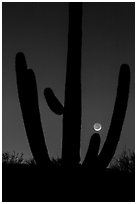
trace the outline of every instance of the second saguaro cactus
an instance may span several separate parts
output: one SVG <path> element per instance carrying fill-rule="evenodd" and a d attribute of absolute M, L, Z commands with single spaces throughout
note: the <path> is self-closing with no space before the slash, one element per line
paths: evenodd
<path fill-rule="evenodd" d="M 18 94 L 20 102 L 22 113 L 23 118 L 26 131 L 28 139 L 30 145 L 31 151 L 38 165 L 43 165 L 43 161 L 47 164 L 49 164 L 50 159 L 49 161 L 48 152 L 45 143 L 44 136 L 41 123 L 40 116 L 38 101 L 38 97 L 36 81 L 34 72 L 30 69 L 27 69 L 27 66 L 24 54 L 19 52 L 16 56 L 16 72 L 17 80 Z"/>
<path fill-rule="evenodd" d="M 62 149 L 62 165 L 71 167 L 72 166 L 77 166 L 80 161 L 80 143 L 81 121 L 81 62 L 82 40 L 82 3 L 69 3 L 69 22 L 68 39 L 68 43 L 67 66 L 66 73 L 65 96 L 64 105 L 62 105 L 56 97 L 51 88 L 47 88 L 43 91 L 48 104 L 52 111 L 59 115 L 63 115 L 63 126 Z M 22 111 L 23 118 L 26 130 L 28 139 L 32 153 L 37 164 L 47 166 L 51 163 L 49 158 L 48 153 L 45 142 L 41 124 L 38 103 L 38 99 L 35 75 L 33 71 L 27 68 L 26 61 L 23 53 L 18 53 L 16 56 L 16 68 L 17 84 L 20 103 Z M 130 76 L 130 70 L 128 65 L 124 64 L 121 65 L 118 83 L 117 93 L 115 105 L 111 123 L 107 138 L 103 147 L 99 155 L 98 155 L 100 143 L 100 135 L 96 133 L 92 135 L 90 142 L 88 151 L 83 164 L 84 167 L 106 168 L 111 160 L 114 154 L 119 140 L 126 111 L 128 99 L 129 92 Z"/>

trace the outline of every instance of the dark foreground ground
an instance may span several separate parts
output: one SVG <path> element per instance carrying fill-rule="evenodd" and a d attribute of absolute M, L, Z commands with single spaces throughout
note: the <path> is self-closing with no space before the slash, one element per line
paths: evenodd
<path fill-rule="evenodd" d="M 46 202 L 44 201 L 53 202 L 57 202 L 61 201 L 66 202 L 66 201 L 71 202 L 71 201 L 84 202 L 88 201 L 89 202 L 128 202 L 135 201 L 135 180 L 134 175 L 113 170 L 107 170 L 104 172 L 95 171 L 94 174 L 91 170 L 83 169 L 67 169 L 69 168 L 64 169 L 57 167 L 54 168 L 40 169 L 35 166 L 19 165 L 3 165 L 2 176 L 2 201 L 19 202 L 25 202 L 29 201 L 34 202 Z"/>

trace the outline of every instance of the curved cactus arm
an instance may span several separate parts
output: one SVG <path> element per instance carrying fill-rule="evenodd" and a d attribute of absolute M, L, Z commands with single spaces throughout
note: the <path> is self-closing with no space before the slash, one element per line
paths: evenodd
<path fill-rule="evenodd" d="M 90 141 L 87 153 L 84 161 L 82 165 L 84 167 L 90 167 L 90 166 L 94 168 L 95 168 L 96 164 L 96 162 L 98 154 L 100 143 L 100 135 L 98 133 L 94 133 L 91 138 Z"/>
<path fill-rule="evenodd" d="M 62 105 L 54 94 L 52 90 L 53 89 L 47 88 L 44 90 L 44 95 L 46 99 L 47 103 L 50 108 L 55 114 L 62 115 L 63 113 L 64 108 L 63 105 Z"/>
<path fill-rule="evenodd" d="M 114 109 L 110 127 L 109 130 L 107 138 L 101 152 L 98 157 L 98 163 L 100 167 L 105 168 L 107 167 L 111 160 L 115 152 L 120 136 L 126 112 L 127 105 L 128 101 L 129 92 L 130 78 L 130 69 L 128 65 L 126 64 L 122 64 L 120 70 L 118 83 L 117 94 Z"/>
<path fill-rule="evenodd" d="M 27 66 L 24 54 L 19 52 L 16 56 L 16 72 L 17 82 L 18 94 L 21 108 L 25 127 L 30 147 L 35 160 L 38 165 L 43 165 L 43 164 L 47 165 L 50 161 L 45 143 L 44 137 L 41 124 L 39 109 L 38 104 L 38 98 L 36 81 L 34 73 L 31 69 L 27 69 Z"/>

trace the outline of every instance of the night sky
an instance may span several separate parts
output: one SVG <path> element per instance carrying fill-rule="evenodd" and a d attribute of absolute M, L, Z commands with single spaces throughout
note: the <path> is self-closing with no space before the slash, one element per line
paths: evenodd
<path fill-rule="evenodd" d="M 3 112 L 2 117 L 3 151 L 9 150 L 24 153 L 25 157 L 32 157 L 27 139 L 18 98 L 15 71 L 15 54 L 20 51 L 24 52 L 27 61 L 28 67 L 34 70 L 36 76 L 39 98 L 39 103 L 42 125 L 50 157 L 60 157 L 61 153 L 62 127 L 62 116 L 55 115 L 49 108 L 45 100 L 43 92 L 45 87 L 51 87 L 56 95 L 62 103 L 64 102 L 65 80 L 67 56 L 68 12 L 68 3 L 46 3 L 8 3 L 2 4 L 2 74 L 3 81 L 2 82 L 3 87 L 2 98 L 3 102 L 2 107 Z M 122 63 L 128 63 L 131 71 L 131 77 L 130 92 L 127 111 L 121 135 L 120 141 L 117 148 L 116 154 L 119 154 L 125 147 L 134 150 L 135 134 L 135 91 L 134 87 L 135 79 L 135 27 L 134 23 L 135 13 L 134 3 L 94 3 L 90 2 L 83 4 L 83 27 L 82 50 L 82 120 L 81 143 L 81 155 L 83 159 L 87 150 L 90 138 L 94 132 L 93 127 L 94 123 L 98 122 L 102 124 L 102 129 L 100 132 L 102 143 L 101 141 L 101 148 L 106 138 L 110 123 L 115 101 L 119 69 Z"/>

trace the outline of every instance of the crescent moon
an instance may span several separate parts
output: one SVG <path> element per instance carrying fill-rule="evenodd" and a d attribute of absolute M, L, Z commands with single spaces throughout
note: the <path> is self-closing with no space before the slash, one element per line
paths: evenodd
<path fill-rule="evenodd" d="M 95 131 L 99 131 L 103 128 L 102 127 L 100 123 L 95 123 L 94 125 L 94 129 Z"/>

